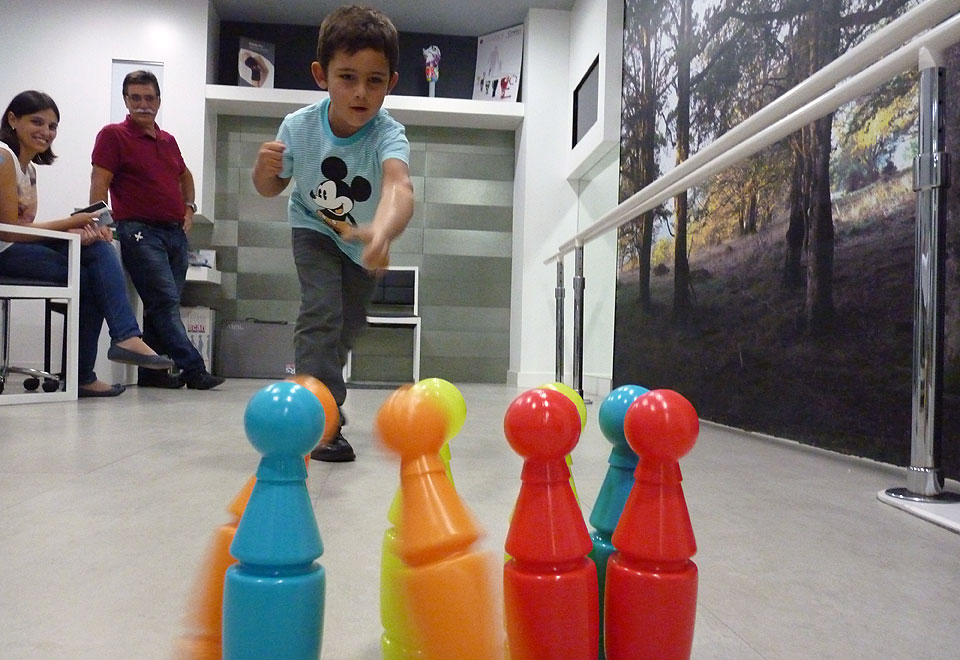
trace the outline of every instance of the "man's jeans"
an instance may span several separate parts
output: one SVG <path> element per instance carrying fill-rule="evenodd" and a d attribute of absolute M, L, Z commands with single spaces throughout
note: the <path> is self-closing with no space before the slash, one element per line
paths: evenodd
<path fill-rule="evenodd" d="M 149 223 L 131 220 L 119 221 L 116 234 L 120 243 L 123 263 L 143 303 L 144 309 L 144 341 L 159 353 L 164 353 L 173 359 L 185 378 L 189 378 L 204 371 L 205 367 L 202 357 L 189 339 L 180 315 L 180 302 L 188 265 L 188 245 L 186 235 L 178 223 Z"/>
<path fill-rule="evenodd" d="M 127 298 L 126 283 L 122 267 L 112 244 L 104 241 L 98 241 L 80 248 L 80 276 L 78 374 L 78 385 L 86 385 L 98 380 L 94 370 L 97 357 L 99 338 L 104 320 L 106 320 L 112 342 L 118 342 L 141 334 Z M 67 260 L 68 241 L 57 240 L 51 242 L 15 243 L 0 253 L 0 272 L 8 276 L 32 278 L 66 284 L 68 275 Z"/>

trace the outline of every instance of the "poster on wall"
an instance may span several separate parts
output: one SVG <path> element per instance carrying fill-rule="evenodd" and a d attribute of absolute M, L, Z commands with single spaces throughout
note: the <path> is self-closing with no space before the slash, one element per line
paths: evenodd
<path fill-rule="evenodd" d="M 242 37 L 239 39 L 238 60 L 238 85 L 244 87 L 274 88 L 274 80 L 275 44 Z"/>
<path fill-rule="evenodd" d="M 111 108 L 110 123 L 119 123 L 124 121 L 128 113 L 122 94 L 122 86 L 124 78 L 128 73 L 139 70 L 147 71 L 155 75 L 162 91 L 163 87 L 163 63 L 136 60 L 112 59 L 111 94 Z M 157 124 L 162 126 L 162 104 L 155 118 Z"/>
<path fill-rule="evenodd" d="M 519 25 L 479 37 L 478 42 L 476 70 L 472 98 L 476 100 L 517 101 L 519 89 L 523 50 L 523 25 Z"/>
<path fill-rule="evenodd" d="M 833 111 L 817 126 L 811 125 L 718 173 L 619 229 L 613 386 L 629 383 L 676 390 L 692 401 L 702 419 L 896 465 L 910 464 L 916 211 L 912 164 L 917 152 L 919 77 L 908 71 Z M 822 24 L 843 25 L 843 40 L 831 41 L 813 26 L 814 12 L 790 8 L 782 13 L 760 14 L 741 31 L 720 30 L 710 17 L 722 14 L 724 0 L 693 3 L 692 29 L 680 30 L 675 21 L 680 11 L 653 15 L 646 0 L 625 2 L 620 165 L 621 200 L 652 184 L 689 155 L 729 131 L 750 112 L 761 109 L 789 89 L 782 83 L 807 77 L 810 53 L 818 53 L 814 68 L 821 68 L 906 11 L 903 4 L 872 3 L 877 11 L 864 14 L 855 0 L 819 4 Z M 947 221 L 943 439 L 960 437 L 960 224 Z M 948 478 L 960 478 L 960 441 L 942 446 L 942 468 Z M 946 103 L 947 151 L 960 142 L 960 111 Z M 960 197 L 951 189 L 946 212 L 960 218 Z M 950 64 L 960 65 L 960 47 L 944 52 Z M 644 94 L 642 80 L 658 81 L 655 93 Z M 653 53 L 688 54 L 685 62 Z"/>

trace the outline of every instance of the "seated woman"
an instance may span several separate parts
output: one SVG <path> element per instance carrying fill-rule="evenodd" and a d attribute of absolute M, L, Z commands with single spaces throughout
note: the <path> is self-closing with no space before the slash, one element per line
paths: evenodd
<path fill-rule="evenodd" d="M 31 224 L 35 227 L 81 234 L 80 272 L 78 383 L 80 397 L 118 396 L 126 389 L 122 384 L 110 385 L 97 379 L 94 369 L 102 324 L 106 320 L 112 342 L 107 355 L 109 360 L 156 369 L 171 369 L 175 363 L 165 356 L 160 356 L 141 339 L 142 334 L 128 302 L 124 274 L 117 254 L 111 243 L 110 229 L 96 225 L 97 213 L 80 213 L 58 220 L 34 223 L 37 210 L 36 175 L 34 164 L 51 164 L 55 157 L 50 148 L 57 134 L 60 115 L 54 100 L 42 92 L 24 91 L 12 100 L 0 120 L 0 273 L 10 276 L 31 278 L 66 284 L 68 242 L 2 232 L 3 224 Z"/>

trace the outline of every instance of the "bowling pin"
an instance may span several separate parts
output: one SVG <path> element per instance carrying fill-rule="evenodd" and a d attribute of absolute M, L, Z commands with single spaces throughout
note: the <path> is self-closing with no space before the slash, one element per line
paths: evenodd
<path fill-rule="evenodd" d="M 268 385 L 253 396 L 247 406 L 244 421 L 248 439 L 262 455 L 252 491 L 229 552 L 239 561 L 227 570 L 223 598 L 223 660 L 317 660 L 321 650 L 326 575 L 317 560 L 323 553 L 322 542 L 305 482 L 307 474 L 304 457 L 317 443 L 324 429 L 324 414 L 319 400 L 307 389 L 291 381 Z"/>
<path fill-rule="evenodd" d="M 694 407 L 682 396 L 670 390 L 655 390 L 640 397 L 631 405 L 625 416 L 624 431 L 629 444 L 639 457 L 633 486 L 612 539 L 617 550 L 608 560 L 605 590 L 605 652 L 607 660 L 688 660 L 691 652 L 695 619 L 698 577 L 697 567 L 691 558 L 696 553 L 696 545 L 681 485 L 682 478 L 678 460 L 692 449 L 700 428 Z"/>
<path fill-rule="evenodd" d="M 634 482 L 633 474 L 638 462 L 637 456 L 629 446 L 624 433 L 624 418 L 632 402 L 649 390 L 643 387 L 628 384 L 619 387 L 610 392 L 601 404 L 598 413 L 599 427 L 605 438 L 613 445 L 608 460 L 608 468 L 589 519 L 594 530 L 591 534 L 593 548 L 589 558 L 596 564 L 599 591 L 600 621 L 603 621 L 604 589 L 608 557 L 614 552 L 612 537 Z M 598 655 L 599 660 L 604 660 L 603 643 L 603 630 L 601 624 L 599 632 Z"/>
<path fill-rule="evenodd" d="M 570 483 L 570 473 L 565 458 L 576 445 L 580 432 L 580 418 L 575 405 L 563 393 L 550 389 L 535 389 L 521 395 L 509 406 L 504 419 L 504 432 L 511 447 L 524 458 L 521 487 L 506 541 L 506 552 L 512 557 L 503 568 L 506 627 L 511 660 L 594 660 L 597 654 L 599 630 L 598 589 L 595 565 L 586 557 L 593 547 Z"/>
<path fill-rule="evenodd" d="M 407 388 L 396 391 L 381 407 L 376 420 L 377 432 L 384 444 L 401 456 L 401 510 L 397 540 L 397 552 L 407 568 L 403 582 L 406 603 L 414 628 L 414 636 L 425 660 L 500 660 L 503 652 L 502 637 L 497 630 L 501 621 L 494 581 L 495 566 L 491 555 L 474 548 L 482 532 L 451 484 L 439 455 L 448 422 L 441 406 L 421 392 Z"/>

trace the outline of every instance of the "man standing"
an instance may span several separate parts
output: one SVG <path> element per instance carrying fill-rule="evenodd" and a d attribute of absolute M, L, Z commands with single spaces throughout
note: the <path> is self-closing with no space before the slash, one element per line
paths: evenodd
<path fill-rule="evenodd" d="M 210 375 L 200 354 L 190 341 L 180 316 L 180 302 L 188 265 L 188 234 L 196 210 L 194 182 L 173 136 L 159 128 L 155 120 L 161 101 L 158 81 L 151 72 L 133 71 L 124 78 L 122 89 L 123 99 L 129 114 L 123 122 L 106 126 L 99 132 L 93 150 L 90 201 L 106 200 L 109 192 L 123 262 L 144 305 L 144 341 L 170 356 L 180 370 L 180 376 L 140 369 L 138 376 L 138 386 L 177 388 L 185 384 L 192 389 L 210 389 L 224 382 L 223 378 Z"/>

